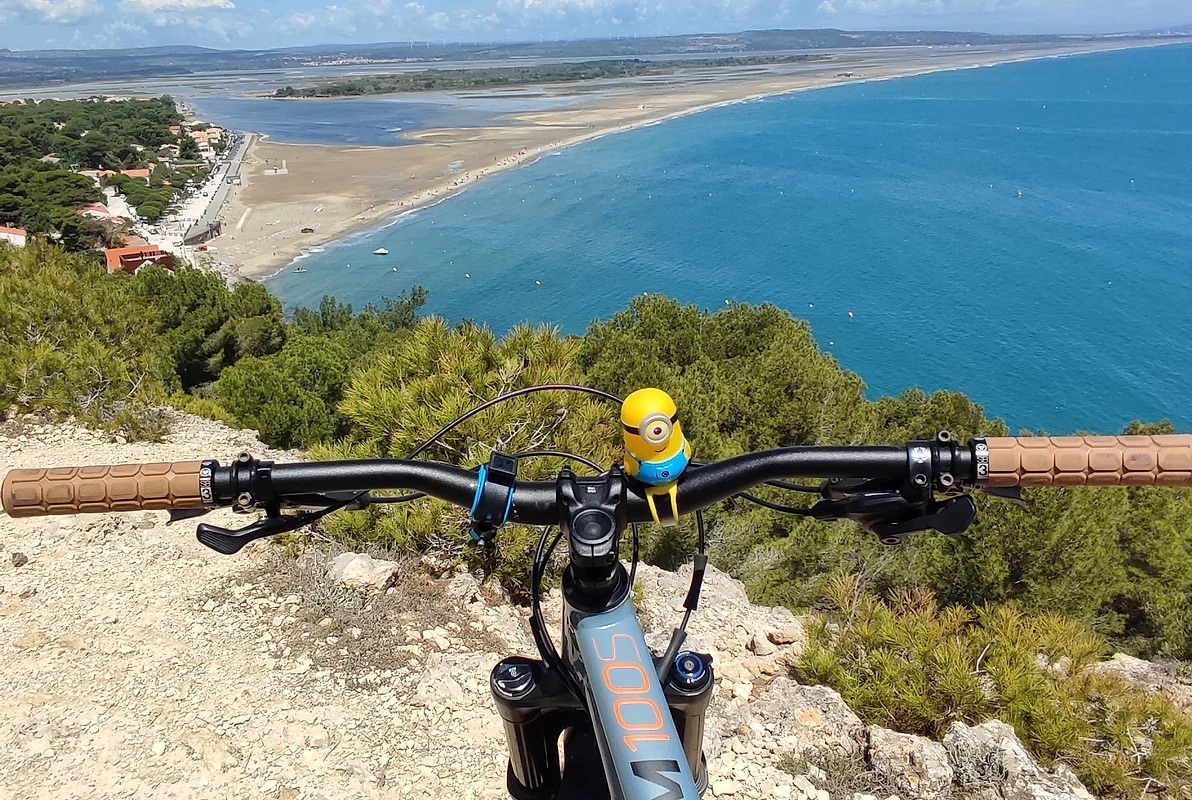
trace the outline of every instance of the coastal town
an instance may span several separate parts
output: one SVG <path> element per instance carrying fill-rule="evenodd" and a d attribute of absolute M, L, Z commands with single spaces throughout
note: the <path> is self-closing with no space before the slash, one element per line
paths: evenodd
<path fill-rule="evenodd" d="M 93 98 L 85 100 L 0 103 L 0 119 L 17 118 L 1 166 L 11 170 L 36 162 L 35 172 L 59 188 L 39 199 L 11 194 L 0 199 L 0 239 L 12 247 L 26 247 L 31 237 L 42 234 L 75 250 L 92 251 L 101 256 L 109 273 L 134 273 L 146 264 L 172 269 L 180 263 L 217 265 L 213 259 L 204 259 L 208 240 L 220 232 L 218 215 L 232 185 L 240 185 L 239 167 L 248 143 L 243 136 L 197 118 L 168 99 Z M 61 153 L 48 149 L 39 155 L 35 141 L 47 118 L 54 132 L 78 136 L 89 152 Z M 80 117 L 105 119 L 98 131 L 71 129 Z M 74 202 L 73 216 L 51 206 L 63 199 Z M 118 129 L 112 119 L 133 119 L 134 125 Z M 172 124 L 156 126 L 162 115 L 173 114 Z M 98 113 L 89 113 L 88 105 L 102 107 Z"/>

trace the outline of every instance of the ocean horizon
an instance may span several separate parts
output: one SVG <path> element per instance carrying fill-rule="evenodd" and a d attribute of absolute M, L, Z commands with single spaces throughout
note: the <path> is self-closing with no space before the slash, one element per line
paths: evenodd
<path fill-rule="evenodd" d="M 361 306 L 419 284 L 430 290 L 427 312 L 484 322 L 501 332 L 522 321 L 553 323 L 575 334 L 647 291 L 714 309 L 733 302 L 770 302 L 810 321 L 820 345 L 866 381 L 873 396 L 915 387 L 963 391 L 1013 427 L 1059 433 L 1119 430 L 1132 419 L 1171 419 L 1186 430 L 1192 423 L 1186 400 L 1192 388 L 1192 225 L 1192 46 L 1181 45 L 1031 61 L 820 89 L 717 108 L 550 153 L 536 163 L 492 177 L 458 195 L 315 251 L 266 282 L 288 307 L 317 305 L 324 294 Z"/>

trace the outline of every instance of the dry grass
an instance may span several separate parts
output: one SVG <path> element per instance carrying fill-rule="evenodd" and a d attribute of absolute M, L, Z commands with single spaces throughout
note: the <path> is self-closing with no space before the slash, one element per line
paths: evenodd
<path fill-rule="evenodd" d="M 816 787 L 827 791 L 831 797 L 849 798 L 855 793 L 869 794 L 881 799 L 900 794 L 899 790 L 885 777 L 874 771 L 860 754 L 853 756 L 835 756 L 825 755 L 812 758 L 790 755 L 784 757 L 779 764 L 779 768 L 793 775 L 803 775 L 808 777 Z"/>
<path fill-rule="evenodd" d="M 313 548 L 295 557 L 283 547 L 271 547 L 266 553 L 257 571 L 248 577 L 254 599 L 290 599 L 289 613 L 296 621 L 269 630 L 275 638 L 275 650 L 288 658 L 308 657 L 315 669 L 327 670 L 350 686 L 363 687 L 378 684 L 396 672 L 412 669 L 427 651 L 438 652 L 437 646 L 414 635 L 434 628 L 447 629 L 447 636 L 467 649 L 496 650 L 500 647 L 482 632 L 475 631 L 445 597 L 446 579 L 432 577 L 420 569 L 417 557 L 380 552 L 369 553 L 376 559 L 394 560 L 401 564 L 395 584 L 383 591 L 357 589 L 342 585 L 326 577 L 326 565 L 337 553 Z M 226 588 L 220 600 L 228 600 Z"/>

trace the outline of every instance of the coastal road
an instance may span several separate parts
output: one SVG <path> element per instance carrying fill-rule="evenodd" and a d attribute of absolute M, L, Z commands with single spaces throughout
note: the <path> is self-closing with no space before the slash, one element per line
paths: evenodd
<path fill-rule="evenodd" d="M 228 178 L 239 176 L 243 160 L 255 137 L 253 133 L 242 134 L 243 137 L 229 161 L 225 170 L 221 171 L 219 181 L 213 188 L 210 199 L 204 212 L 186 232 L 182 238 L 187 240 L 204 232 L 217 222 L 232 187 L 228 182 Z"/>

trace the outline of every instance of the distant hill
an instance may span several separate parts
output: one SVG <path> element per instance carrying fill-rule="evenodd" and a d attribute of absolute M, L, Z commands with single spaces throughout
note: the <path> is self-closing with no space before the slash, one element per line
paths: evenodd
<path fill-rule="evenodd" d="M 186 45 L 97 50 L 0 50 L 0 86 L 30 86 L 99 80 L 180 76 L 196 72 L 226 72 L 335 64 L 397 61 L 431 64 L 444 61 L 494 60 L 537 58 L 577 58 L 663 56 L 667 55 L 744 53 L 900 46 L 946 46 L 1024 44 L 1120 38 L 1085 35 L 997 35 L 978 32 L 932 31 L 848 31 L 836 29 L 773 30 L 634 38 L 605 38 L 547 42 L 483 43 L 413 41 L 361 44 L 333 44 L 260 50 L 222 50 Z M 1155 31 L 1137 35 L 1171 35 L 1173 31 Z M 1192 25 L 1177 32 L 1192 36 Z"/>

